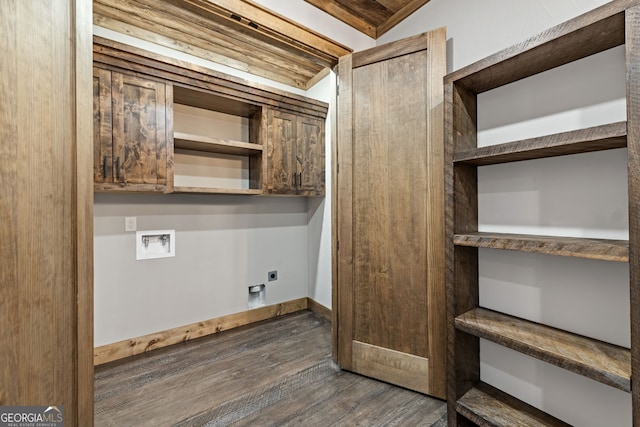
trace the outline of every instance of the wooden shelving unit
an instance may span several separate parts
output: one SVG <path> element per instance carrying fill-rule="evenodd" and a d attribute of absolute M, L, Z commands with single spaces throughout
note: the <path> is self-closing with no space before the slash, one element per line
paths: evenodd
<path fill-rule="evenodd" d="M 567 424 L 495 388 L 480 381 L 479 339 L 483 338 L 632 394 L 633 426 L 640 426 L 640 387 L 632 385 L 631 378 L 640 376 L 640 267 L 638 213 L 640 209 L 640 49 L 640 0 L 615 0 L 592 11 L 557 26 L 514 46 L 445 76 L 446 189 L 447 193 L 447 301 L 449 345 L 448 396 L 449 426 L 466 425 L 494 426 L 517 425 L 537 425 L 560 426 Z M 480 166 L 613 149 L 628 148 L 629 241 L 490 233 L 478 233 L 477 167 Z M 631 350 L 480 307 L 478 281 L 478 248 L 489 248 L 630 263 Z M 626 52 L 627 82 L 627 121 L 485 147 L 477 147 L 477 95 L 484 92 L 624 44 Z"/>

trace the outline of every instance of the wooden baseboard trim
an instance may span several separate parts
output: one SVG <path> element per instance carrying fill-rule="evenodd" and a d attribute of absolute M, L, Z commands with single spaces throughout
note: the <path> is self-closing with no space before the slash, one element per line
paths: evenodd
<path fill-rule="evenodd" d="M 220 317 L 139 337 L 101 346 L 94 349 L 94 365 L 99 365 L 132 356 L 178 343 L 265 320 L 307 309 L 331 322 L 331 310 L 310 298 L 301 298 L 294 300 Z"/>
<path fill-rule="evenodd" d="M 139 354 L 171 345 L 238 327 L 307 309 L 308 303 L 308 298 L 300 298 L 295 300 L 220 317 L 139 337 L 101 346 L 94 349 L 94 365 L 99 365 Z"/>
<path fill-rule="evenodd" d="M 307 298 L 307 309 L 312 312 L 316 314 L 326 320 L 330 322 L 332 321 L 332 310 L 327 307 L 321 304 L 310 298 Z"/>

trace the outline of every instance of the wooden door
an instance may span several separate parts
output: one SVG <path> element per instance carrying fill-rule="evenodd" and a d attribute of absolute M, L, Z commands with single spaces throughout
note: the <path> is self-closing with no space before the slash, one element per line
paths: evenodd
<path fill-rule="evenodd" d="M 441 398 L 446 398 L 446 331 L 444 233 L 443 79 L 446 61 L 445 28 L 341 58 L 339 66 L 338 137 L 336 149 L 334 246 L 334 304 L 335 309 L 334 355 L 342 368 L 389 382 Z"/>
<path fill-rule="evenodd" d="M 162 186 L 167 185 L 167 158 L 166 97 L 166 84 L 124 74 L 113 72 L 112 77 L 113 128 L 113 182 L 127 184 L 154 184 Z"/>
<path fill-rule="evenodd" d="M 297 182 L 297 191 L 306 195 L 324 195 L 325 179 L 324 128 L 324 120 L 302 116 L 298 116 L 296 123 L 296 171 L 298 175 Z"/>

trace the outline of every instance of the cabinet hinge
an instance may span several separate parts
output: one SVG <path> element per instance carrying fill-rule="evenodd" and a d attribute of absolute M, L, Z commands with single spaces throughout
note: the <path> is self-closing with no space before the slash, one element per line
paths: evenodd
<path fill-rule="evenodd" d="M 338 250 L 339 252 L 340 246 L 339 239 L 336 243 L 337 252 Z"/>
<path fill-rule="evenodd" d="M 336 86 L 336 96 L 339 96 L 340 94 L 340 87 L 338 83 Z"/>

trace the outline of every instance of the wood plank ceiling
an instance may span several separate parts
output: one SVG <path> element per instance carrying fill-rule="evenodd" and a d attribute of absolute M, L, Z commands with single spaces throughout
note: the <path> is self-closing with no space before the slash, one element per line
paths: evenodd
<path fill-rule="evenodd" d="M 327 70 L 337 64 L 339 57 L 351 53 L 351 49 L 259 5 L 248 0 L 157 0 L 93 0 L 94 13 L 93 20 L 96 25 L 253 74 L 292 86 L 307 89 L 325 75 Z"/>
<path fill-rule="evenodd" d="M 313 5 L 374 39 L 378 38 L 428 2 L 430 0 L 304 0 L 308 3 Z"/>

